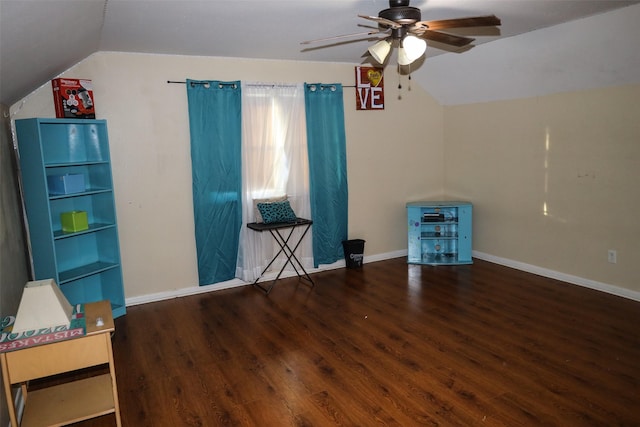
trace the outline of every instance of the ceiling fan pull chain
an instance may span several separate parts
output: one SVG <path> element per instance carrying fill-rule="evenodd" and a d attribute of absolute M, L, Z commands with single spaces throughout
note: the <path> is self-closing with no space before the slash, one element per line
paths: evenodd
<path fill-rule="evenodd" d="M 402 100 L 402 95 L 401 91 L 402 87 L 401 82 L 401 71 L 400 66 L 401 65 L 397 64 L 398 83 L 398 100 Z"/>

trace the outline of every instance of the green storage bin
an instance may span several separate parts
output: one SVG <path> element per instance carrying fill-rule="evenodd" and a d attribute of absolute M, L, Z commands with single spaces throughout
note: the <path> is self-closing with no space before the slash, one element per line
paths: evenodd
<path fill-rule="evenodd" d="M 62 232 L 69 233 L 83 231 L 89 229 L 88 222 L 88 217 L 86 211 L 72 211 L 61 213 Z"/>

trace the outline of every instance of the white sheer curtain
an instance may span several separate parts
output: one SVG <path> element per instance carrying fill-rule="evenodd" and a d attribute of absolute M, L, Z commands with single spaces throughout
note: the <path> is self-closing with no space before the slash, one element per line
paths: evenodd
<path fill-rule="evenodd" d="M 308 163 L 305 112 L 304 87 L 303 83 L 292 85 L 242 82 L 242 147 L 243 225 L 241 229 L 237 265 L 237 277 L 253 283 L 280 248 L 269 232 L 256 232 L 247 228 L 246 224 L 255 221 L 254 200 L 286 195 L 298 217 L 310 218 Z M 309 231 L 295 254 L 306 269 L 313 267 L 312 252 L 312 237 Z M 286 259 L 281 253 L 269 270 L 279 271 Z M 296 241 L 302 231 L 302 227 L 294 231 L 291 242 Z M 289 264 L 286 270 L 293 270 Z"/>

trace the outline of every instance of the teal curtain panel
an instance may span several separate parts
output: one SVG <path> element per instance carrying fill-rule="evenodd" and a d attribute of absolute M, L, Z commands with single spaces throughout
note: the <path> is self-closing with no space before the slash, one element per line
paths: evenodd
<path fill-rule="evenodd" d="M 310 182 L 310 200 L 313 223 L 312 231 L 313 239 L 314 266 L 317 267 L 321 264 L 330 264 L 343 258 L 342 241 L 347 239 L 348 229 L 348 195 L 345 127 L 344 118 L 343 89 L 340 84 L 305 84 L 305 100 Z"/>
<path fill-rule="evenodd" d="M 199 285 L 207 285 L 235 278 L 240 229 L 242 225 L 241 185 L 241 82 L 200 81 L 187 79 L 187 89 L 191 147 L 194 215 L 199 281 Z"/>

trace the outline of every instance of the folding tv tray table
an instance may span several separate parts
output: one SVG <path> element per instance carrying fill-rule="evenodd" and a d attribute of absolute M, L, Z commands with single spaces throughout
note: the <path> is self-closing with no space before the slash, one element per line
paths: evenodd
<path fill-rule="evenodd" d="M 312 220 L 301 218 L 297 218 L 295 222 L 269 223 L 251 223 L 247 224 L 248 228 L 257 232 L 269 231 L 280 247 L 280 249 L 264 269 L 258 278 L 254 281 L 253 285 L 264 291 L 267 296 L 275 284 L 288 264 L 291 264 L 299 278 L 306 279 L 312 288 L 315 284 L 302 265 L 299 259 L 296 257 L 295 252 L 307 233 L 313 222 Z M 258 283 L 258 282 L 275 261 L 281 253 L 284 253 L 287 259 L 280 270 L 276 277 L 267 288 Z M 304 227 L 302 233 L 297 241 L 294 240 L 293 249 L 290 243 L 294 230 L 299 227 Z M 289 229 L 289 233 L 286 233 L 285 229 Z"/>

